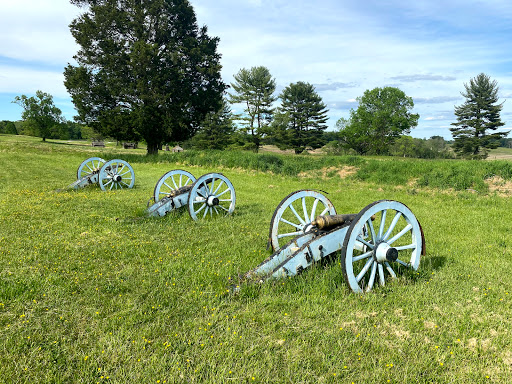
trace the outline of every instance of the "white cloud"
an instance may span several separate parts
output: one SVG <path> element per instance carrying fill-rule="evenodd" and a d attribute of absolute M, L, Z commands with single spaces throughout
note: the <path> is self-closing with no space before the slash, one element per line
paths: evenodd
<path fill-rule="evenodd" d="M 69 97 L 63 83 L 64 77 L 62 72 L 49 71 L 0 65 L 0 93 L 33 95 L 38 89 L 51 94 L 56 97 Z"/>
<path fill-rule="evenodd" d="M 65 63 L 72 60 L 73 55 L 77 49 L 68 27 L 71 22 L 80 12 L 79 8 L 71 5 L 68 1 L 38 0 L 17 0 L 2 3 L 2 12 L 0 12 L 0 37 L 1 45 L 0 56 L 31 62 L 58 64 Z"/>
<path fill-rule="evenodd" d="M 249 0 L 245 2 L 234 0 L 190 0 L 196 11 L 199 25 L 207 24 L 210 36 L 220 36 L 219 51 L 222 55 L 223 77 L 228 84 L 241 68 L 263 65 L 269 68 L 280 89 L 293 82 L 304 81 L 313 84 L 331 110 L 329 125 L 333 126 L 339 117 L 345 116 L 365 90 L 391 85 L 399 87 L 415 100 L 415 112 L 421 115 L 420 126 L 411 133 L 428 137 L 425 132 L 446 129 L 443 118 L 453 112 L 453 105 L 460 103 L 464 83 L 482 71 L 498 81 L 503 99 L 512 95 L 510 26 L 512 22 L 512 3 L 508 0 L 448 0 L 441 3 L 424 0 L 405 2 L 400 0 L 355 2 L 344 0 L 319 0 L 315 2 L 303 0 Z M 69 98 L 63 85 L 63 69 L 78 49 L 67 27 L 81 11 L 66 0 L 3 0 L 0 21 L 0 93 L 29 94 L 39 89 L 58 97 Z M 506 101 L 502 116 L 509 116 L 512 112 L 512 103 Z"/>

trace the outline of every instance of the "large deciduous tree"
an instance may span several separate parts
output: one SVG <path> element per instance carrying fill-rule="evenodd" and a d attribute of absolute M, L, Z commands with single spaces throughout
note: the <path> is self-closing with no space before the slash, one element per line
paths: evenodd
<path fill-rule="evenodd" d="M 231 103 L 236 104 L 240 103 L 244 105 L 244 114 L 239 115 L 238 119 L 242 124 L 245 131 L 249 133 L 255 150 L 257 151 L 261 144 L 261 139 L 264 134 L 266 129 L 272 120 L 274 109 L 272 105 L 277 98 L 273 95 L 276 88 L 275 81 L 266 67 L 262 66 L 247 69 L 243 68 L 234 76 L 235 82 L 230 84 L 234 92 L 229 94 Z"/>
<path fill-rule="evenodd" d="M 487 157 L 489 149 L 498 148 L 500 139 L 508 135 L 508 132 L 495 132 L 499 128 L 506 124 L 500 120 L 500 112 L 504 103 L 498 103 L 498 94 L 499 88 L 496 81 L 491 81 L 490 77 L 483 73 L 481 73 L 470 80 L 469 84 L 464 84 L 465 91 L 460 94 L 467 99 L 462 105 L 455 107 L 455 114 L 457 118 L 457 122 L 451 124 L 455 128 L 450 128 L 454 141 L 453 148 L 459 156 L 477 159 Z"/>
<path fill-rule="evenodd" d="M 279 148 L 284 149 L 292 149 L 297 153 L 303 152 L 307 147 L 318 148 L 325 144 L 323 137 L 323 133 L 326 128 L 327 114 L 328 111 L 320 96 L 316 92 L 314 86 L 305 82 L 300 81 L 291 84 L 284 89 L 279 96 L 282 103 L 276 115 L 274 134 L 274 138 Z"/>
<path fill-rule="evenodd" d="M 388 154 L 389 146 L 401 135 L 410 133 L 411 128 L 417 126 L 419 115 L 410 113 L 414 106 L 412 98 L 407 96 L 400 89 L 393 87 L 384 87 L 365 91 L 362 97 L 357 98 L 359 105 L 356 110 L 351 110 L 349 119 L 338 120 L 339 136 L 344 145 L 361 154 L 369 153 L 381 155 Z"/>
<path fill-rule="evenodd" d="M 47 93 L 37 90 L 35 96 L 27 97 L 26 95 L 16 96 L 13 102 L 21 106 L 24 110 L 22 114 L 22 118 L 24 122 L 33 133 L 44 141 L 51 136 L 51 130 L 53 126 L 60 124 L 63 120 L 60 109 L 55 106 L 53 100 L 53 96 Z"/>
<path fill-rule="evenodd" d="M 78 121 L 92 126 L 103 134 L 126 140 L 136 140 L 141 138 L 146 141 L 148 154 L 157 153 L 161 143 L 186 140 L 195 133 L 208 113 L 217 111 L 220 107 L 225 86 L 221 79 L 220 56 L 217 52 L 218 38 L 208 37 L 206 25 L 198 29 L 195 13 L 188 0 L 70 0 L 73 4 L 83 7 L 85 11 L 70 24 L 71 33 L 81 48 L 74 57 L 78 64 L 65 67 L 65 83 L 78 112 Z"/>

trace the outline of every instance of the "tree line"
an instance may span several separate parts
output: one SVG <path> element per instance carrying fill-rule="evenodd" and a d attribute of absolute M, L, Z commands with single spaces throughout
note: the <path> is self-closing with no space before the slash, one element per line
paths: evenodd
<path fill-rule="evenodd" d="M 59 130 L 62 135 L 77 136 L 74 124 L 89 127 L 99 134 L 121 141 L 146 141 L 148 154 L 156 154 L 163 144 L 185 142 L 199 148 L 215 148 L 238 147 L 257 151 L 265 142 L 300 153 L 309 148 L 320 148 L 327 143 L 327 108 L 312 84 L 301 81 L 289 84 L 276 96 L 276 82 L 266 67 L 241 68 L 229 86 L 222 81 L 218 37 L 210 37 L 206 26 L 198 27 L 194 10 L 187 0 L 155 0 L 151 2 L 128 0 L 70 0 L 84 12 L 70 23 L 70 31 L 80 48 L 74 57 L 76 65 L 68 64 L 64 71 L 65 84 L 77 111 L 74 123 L 65 122 L 50 96 L 38 90 L 35 97 L 19 96 L 13 101 L 24 108 L 23 118 L 31 129 L 45 140 Z M 412 113 L 414 101 L 398 88 L 384 87 L 365 91 L 358 99 L 358 108 L 350 110 L 350 118 L 337 120 L 335 137 L 339 148 L 357 153 L 382 155 L 403 152 L 405 157 L 415 145 L 407 136 L 418 123 L 419 115 Z M 500 119 L 501 104 L 497 103 L 498 86 L 487 75 L 481 74 L 465 85 L 465 104 L 455 108 L 457 120 L 451 129 L 454 140 L 453 149 L 458 155 L 471 158 L 482 158 L 509 133 L 496 131 L 505 124 Z"/>

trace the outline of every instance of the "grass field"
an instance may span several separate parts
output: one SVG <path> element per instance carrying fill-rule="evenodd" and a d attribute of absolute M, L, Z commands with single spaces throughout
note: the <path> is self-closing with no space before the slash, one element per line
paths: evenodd
<path fill-rule="evenodd" d="M 103 149 L 58 142 L 41 143 L 40 139 L 0 135 L 0 381 L 8 383 L 433 383 L 512 383 L 512 268 L 511 199 L 482 189 L 477 193 L 447 185 L 435 189 L 433 185 L 410 184 L 418 177 L 393 176 L 405 168 L 438 170 L 439 179 L 451 174 L 464 179 L 470 174 L 487 175 L 509 169 L 506 162 L 411 161 L 403 164 L 397 159 L 354 160 L 349 158 L 316 160 L 312 157 L 262 157 L 259 164 L 275 164 L 267 173 L 247 166 L 227 167 L 219 155 L 207 154 L 203 165 L 189 165 L 196 160 L 164 154 L 148 160 L 142 150 L 119 150 L 111 146 Z M 291 192 L 302 188 L 326 190 L 339 213 L 356 213 L 377 199 L 393 199 L 405 203 L 419 219 L 425 232 L 427 251 L 416 274 L 400 278 L 361 296 L 350 292 L 343 278 L 338 260 L 315 266 L 294 278 L 257 285 L 243 285 L 236 296 L 228 288 L 270 254 L 266 249 L 269 222 L 278 203 Z M 144 209 L 161 174 L 178 167 L 199 176 L 208 172 L 223 172 L 234 185 L 238 199 L 233 216 L 193 222 L 185 209 L 162 218 L 145 218 Z M 86 158 L 98 155 L 129 160 L 136 174 L 135 188 L 106 193 L 94 186 L 76 191 L 56 191 L 75 181 L 77 166 Z M 366 172 L 342 178 L 337 174 L 349 164 Z M 300 177 L 282 169 L 296 169 Z"/>

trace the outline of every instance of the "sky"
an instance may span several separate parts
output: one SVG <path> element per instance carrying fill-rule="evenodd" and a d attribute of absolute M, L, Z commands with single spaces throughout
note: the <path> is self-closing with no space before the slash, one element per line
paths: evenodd
<path fill-rule="evenodd" d="M 502 130 L 512 130 L 512 0 L 444 0 L 314 0 L 189 0 L 195 10 L 199 26 L 207 25 L 209 35 L 220 37 L 218 51 L 222 56 L 222 76 L 227 85 L 234 81 L 233 76 L 242 68 L 266 66 L 277 83 L 277 94 L 289 84 L 301 81 L 312 84 L 329 109 L 329 129 L 334 131 L 337 119 L 350 117 L 350 110 L 358 107 L 357 99 L 367 90 L 387 86 L 398 87 L 414 100 L 414 112 L 420 115 L 418 126 L 411 131 L 412 137 L 425 138 L 437 135 L 451 140 L 450 123 L 455 122 L 454 107 L 463 103 L 464 84 L 482 72 L 498 82 L 500 102 L 504 102 L 501 117 L 506 124 Z M 63 83 L 63 69 L 69 63 L 74 64 L 73 56 L 79 49 L 69 31 L 69 25 L 82 11 L 65 0 L 0 0 L 0 120 L 21 120 L 22 107 L 12 103 L 16 95 L 33 96 L 38 89 L 50 94 L 66 118 L 71 121 L 76 112 Z"/>

